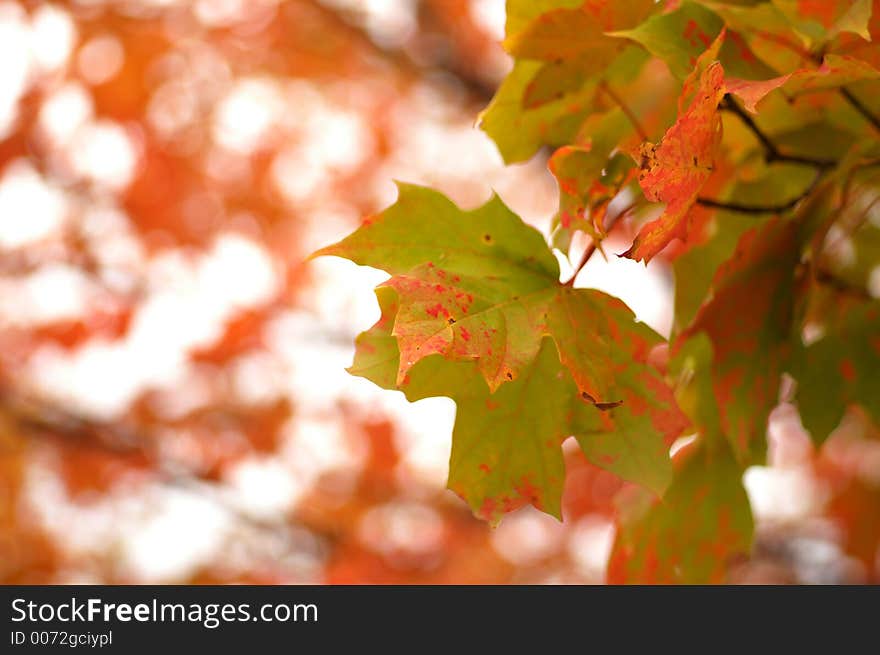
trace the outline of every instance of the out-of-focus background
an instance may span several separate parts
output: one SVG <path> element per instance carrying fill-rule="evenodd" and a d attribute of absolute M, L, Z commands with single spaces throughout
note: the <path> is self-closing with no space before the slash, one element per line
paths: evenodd
<path fill-rule="evenodd" d="M 510 64 L 498 45 L 504 22 L 504 0 L 80 0 L 65 3 L 0 0 L 0 583 L 504 583 L 601 582 L 614 534 L 612 498 L 622 483 L 569 451 L 564 524 L 526 507 L 492 530 L 444 487 L 454 406 L 447 398 L 414 403 L 347 374 L 355 336 L 379 316 L 371 289 L 384 275 L 331 257 L 304 265 L 305 255 L 355 229 L 362 217 L 394 202 L 396 179 L 438 187 L 465 208 L 479 205 L 494 190 L 527 221 L 546 229 L 557 203 L 544 152 L 526 165 L 504 167 L 493 145 L 473 124 Z M 746 482 L 759 523 L 754 557 L 736 568 L 736 582 L 863 582 L 880 580 L 880 441 L 861 439 L 868 425 L 853 413 L 818 457 L 791 407 L 781 405 L 771 418 L 771 467 L 749 469 Z M 628 260 L 596 258 L 579 280 L 621 296 L 650 326 L 668 333 L 672 292 L 668 267 L 658 258 L 649 269 Z"/>

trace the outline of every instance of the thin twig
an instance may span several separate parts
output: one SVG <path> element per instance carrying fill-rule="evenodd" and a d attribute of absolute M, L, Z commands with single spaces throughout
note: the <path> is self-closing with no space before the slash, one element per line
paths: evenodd
<path fill-rule="evenodd" d="M 750 214 L 781 213 L 792 208 L 808 194 L 802 194 L 797 197 L 783 204 L 771 205 L 749 205 L 733 202 L 725 202 L 703 197 L 698 197 L 696 203 L 699 205 L 710 208 L 721 209 L 739 213 Z"/>
<path fill-rule="evenodd" d="M 696 204 L 706 207 L 725 210 L 747 214 L 781 213 L 793 208 L 802 200 L 809 196 L 816 187 L 823 176 L 824 169 L 820 169 L 815 175 L 813 181 L 796 197 L 783 203 L 769 205 L 749 205 L 735 202 L 719 201 L 714 199 L 702 197 L 697 197 Z"/>
<path fill-rule="evenodd" d="M 593 255 L 597 250 L 597 243 L 596 239 L 592 239 L 590 243 L 586 247 L 579 262 L 575 268 L 572 275 L 567 281 L 563 283 L 563 286 L 573 286 L 576 278 Z M 634 208 L 635 204 L 631 204 L 608 219 L 604 229 L 606 233 L 610 232 L 619 219 L 630 212 Z"/>
<path fill-rule="evenodd" d="M 783 162 L 807 165 L 822 169 L 835 166 L 838 162 L 835 160 L 814 158 L 781 153 L 776 145 L 757 125 L 750 115 L 737 104 L 729 95 L 725 95 L 720 107 L 729 111 L 737 116 L 752 132 L 761 143 L 765 150 L 765 158 L 768 163 Z"/>
<path fill-rule="evenodd" d="M 848 102 L 854 108 L 869 122 L 873 125 L 875 129 L 880 130 L 880 119 L 871 112 L 854 94 L 844 87 L 840 87 L 839 91 Z"/>
<path fill-rule="evenodd" d="M 825 269 L 816 269 L 814 273 L 814 279 L 817 283 L 831 288 L 840 293 L 865 300 L 873 300 L 873 296 L 866 289 L 855 286 L 837 277 L 832 273 Z"/>

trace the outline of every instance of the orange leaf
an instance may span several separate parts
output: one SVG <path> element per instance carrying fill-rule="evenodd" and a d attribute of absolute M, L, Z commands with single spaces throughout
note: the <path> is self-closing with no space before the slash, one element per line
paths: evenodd
<path fill-rule="evenodd" d="M 698 60 L 694 71 L 685 82 L 677 121 L 665 134 L 659 144 L 644 143 L 642 147 L 642 162 L 639 180 L 647 200 L 666 203 L 666 208 L 661 217 L 643 226 L 629 250 L 622 255 L 631 259 L 648 261 L 674 239 L 687 237 L 687 214 L 713 169 L 716 154 L 721 142 L 722 130 L 718 107 L 725 93 L 724 74 L 721 64 L 714 60 L 724 35 L 723 30 L 714 43 Z M 691 95 L 691 88 L 695 93 L 687 108 L 682 111 L 685 98 Z"/>

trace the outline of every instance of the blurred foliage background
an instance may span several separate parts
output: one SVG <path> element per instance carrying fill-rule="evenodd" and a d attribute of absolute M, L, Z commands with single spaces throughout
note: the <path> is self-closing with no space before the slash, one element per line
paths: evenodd
<path fill-rule="evenodd" d="M 602 582 L 613 533 L 613 497 L 624 483 L 588 464 L 575 448 L 569 451 L 563 524 L 526 507 L 492 530 L 444 487 L 454 405 L 444 398 L 410 403 L 347 374 L 354 336 L 378 317 L 371 288 L 383 276 L 337 259 L 304 264 L 307 253 L 340 237 L 395 199 L 394 179 L 432 185 L 464 206 L 477 206 L 495 189 L 523 218 L 545 229 L 556 208 L 556 189 L 543 152 L 528 163 L 508 168 L 473 122 L 510 66 L 499 46 L 504 20 L 504 0 L 80 0 L 73 2 L 0 1 L 0 488 L 0 583 L 501 583 Z M 771 417 L 772 466 L 749 469 L 745 479 L 759 523 L 754 557 L 736 565 L 733 582 L 880 582 L 880 439 L 861 414 L 851 414 L 818 457 L 792 409 L 784 404 Z M 668 334 L 671 303 L 668 265 L 658 258 L 649 271 L 635 262 L 596 260 L 584 280 L 622 297 L 647 323 Z"/>

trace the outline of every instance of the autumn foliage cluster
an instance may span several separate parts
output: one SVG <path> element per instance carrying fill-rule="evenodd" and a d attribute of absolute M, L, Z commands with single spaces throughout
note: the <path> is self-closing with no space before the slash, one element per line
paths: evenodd
<path fill-rule="evenodd" d="M 880 2 L 868 0 L 427 0 L 373 3 L 356 0 L 68 0 L 8 0 L 0 6 L 0 583 L 132 582 L 235 583 L 880 582 L 880 143 Z M 619 300 L 591 274 L 604 261 L 636 271 L 668 304 L 662 322 L 640 321 L 639 292 Z"/>
<path fill-rule="evenodd" d="M 318 252 L 384 270 L 392 277 L 375 290 L 383 316 L 358 338 L 352 373 L 414 399 L 447 395 L 457 403 L 448 485 L 478 516 L 494 523 L 526 503 L 561 519 L 566 475 L 562 443 L 572 436 L 589 462 L 631 483 L 617 495 L 617 531 L 607 574 L 612 582 L 723 582 L 753 548 L 753 517 L 742 479 L 746 468 L 766 463 L 768 417 L 781 402 L 793 405 L 816 447 L 820 448 L 848 417 L 874 438 L 880 413 L 880 261 L 877 248 L 880 218 L 880 4 L 869 0 L 810 2 L 801 0 L 703 1 L 508 0 L 505 47 L 516 63 L 479 121 L 509 164 L 550 147 L 549 167 L 559 184 L 559 206 L 550 235 L 540 234 L 495 197 L 480 208 L 465 212 L 437 191 L 401 183 L 396 204 L 369 218 L 349 237 Z M 575 284 L 579 270 L 593 256 L 672 261 L 675 280 L 674 328 L 668 341 L 640 322 L 620 299 Z M 629 248 L 617 254 L 604 241 L 618 226 L 633 233 Z M 574 274 L 564 280 L 552 248 L 568 259 Z M 852 532 L 870 532 L 868 516 L 853 519 Z M 866 566 L 877 567 L 877 554 L 869 545 Z"/>

